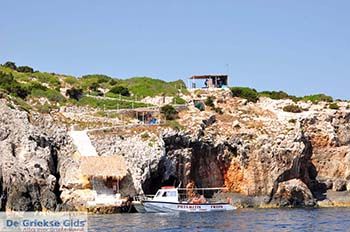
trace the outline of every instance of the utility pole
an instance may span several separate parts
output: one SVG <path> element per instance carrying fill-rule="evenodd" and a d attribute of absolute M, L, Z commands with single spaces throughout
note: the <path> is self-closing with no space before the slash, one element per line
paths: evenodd
<path fill-rule="evenodd" d="M 230 71 L 229 67 L 230 69 L 229 64 L 226 64 L 226 68 L 227 80 L 227 86 L 229 86 L 229 76 L 230 78 L 229 71 Z"/>

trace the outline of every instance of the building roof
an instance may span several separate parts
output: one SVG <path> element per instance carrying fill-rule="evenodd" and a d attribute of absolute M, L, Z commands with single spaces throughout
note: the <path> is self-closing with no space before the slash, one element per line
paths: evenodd
<path fill-rule="evenodd" d="M 203 79 L 214 78 L 218 78 L 218 77 L 222 78 L 226 78 L 229 76 L 225 74 L 211 74 L 209 75 L 195 75 L 190 77 L 190 79 Z"/>
<path fill-rule="evenodd" d="M 81 161 L 80 168 L 82 175 L 92 177 L 90 176 L 97 177 L 102 177 L 104 178 L 108 177 L 112 177 L 120 179 L 127 175 L 127 168 L 124 157 L 120 156 L 89 156 L 87 157 L 81 157 Z"/>

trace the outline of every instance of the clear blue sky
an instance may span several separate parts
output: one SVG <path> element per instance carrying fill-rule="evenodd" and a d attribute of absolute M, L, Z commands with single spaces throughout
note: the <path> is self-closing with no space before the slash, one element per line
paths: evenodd
<path fill-rule="evenodd" d="M 167 80 L 182 79 L 195 74 L 223 73 L 227 71 L 227 63 L 231 77 L 231 85 L 249 86 L 261 90 L 284 90 L 297 95 L 324 92 L 338 98 L 350 99 L 350 16 L 350 1 L 344 0 L 329 1 L 323 0 L 283 0 L 243 0 L 239 1 L 229 0 L 212 1 L 198 0 L 120 1 L 74 0 L 46 1 L 48 0 L 18 1 L 1 1 L 0 16 L 0 63 L 11 60 L 20 65 L 29 65 L 39 70 L 76 75 L 99 73 L 122 78 L 134 76 L 150 76 Z"/>

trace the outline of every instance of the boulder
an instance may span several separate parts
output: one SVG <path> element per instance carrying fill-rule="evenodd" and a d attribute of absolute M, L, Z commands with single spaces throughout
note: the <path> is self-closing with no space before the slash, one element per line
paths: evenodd
<path fill-rule="evenodd" d="M 316 201 L 313 196 L 313 195 L 310 190 L 305 183 L 298 179 L 293 179 L 288 181 L 280 183 L 277 191 L 274 197 L 273 202 L 274 203 L 281 207 L 313 207 L 316 205 Z"/>
<path fill-rule="evenodd" d="M 347 187 L 347 185 L 346 181 L 341 179 L 338 179 L 334 181 L 333 186 L 333 191 L 339 191 L 337 192 L 346 191 Z"/>

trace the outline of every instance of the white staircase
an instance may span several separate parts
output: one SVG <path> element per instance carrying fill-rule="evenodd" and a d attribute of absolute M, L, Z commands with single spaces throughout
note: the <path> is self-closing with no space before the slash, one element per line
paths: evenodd
<path fill-rule="evenodd" d="M 81 156 L 96 156 L 98 155 L 95 148 L 92 144 L 90 139 L 87 133 L 87 131 L 83 130 L 85 131 L 70 131 L 69 134 L 73 141 L 73 143 L 76 147 Z"/>

